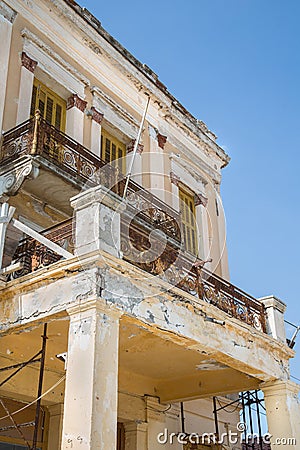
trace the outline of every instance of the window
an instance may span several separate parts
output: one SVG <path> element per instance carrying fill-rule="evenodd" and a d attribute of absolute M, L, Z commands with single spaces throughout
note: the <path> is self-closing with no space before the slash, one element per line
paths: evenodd
<path fill-rule="evenodd" d="M 66 102 L 60 97 L 49 89 L 39 81 L 35 79 L 34 81 L 30 114 L 32 118 L 36 110 L 39 109 L 41 113 L 42 118 L 46 119 L 46 122 L 60 130 L 65 131 L 66 110 Z"/>
<path fill-rule="evenodd" d="M 125 174 L 126 170 L 126 162 L 125 158 L 126 154 L 126 145 L 122 143 L 114 137 L 107 132 L 106 130 L 102 130 L 101 141 L 101 156 L 102 160 L 108 163 L 112 163 L 113 161 L 118 160 L 117 166 L 121 173 Z"/>
<path fill-rule="evenodd" d="M 179 193 L 181 216 L 183 231 L 185 246 L 186 250 L 187 250 L 195 255 L 198 255 L 197 229 L 196 223 L 194 194 L 185 187 L 179 187 Z"/>

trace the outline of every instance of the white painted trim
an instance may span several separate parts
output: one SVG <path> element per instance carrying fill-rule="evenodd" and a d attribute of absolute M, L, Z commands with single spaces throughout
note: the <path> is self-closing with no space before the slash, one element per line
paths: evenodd
<path fill-rule="evenodd" d="M 21 222 L 15 219 L 12 219 L 12 225 L 18 229 L 31 237 L 47 247 L 51 250 L 67 259 L 73 257 L 74 255 L 53 242 L 40 234 L 36 232 Z"/>
<path fill-rule="evenodd" d="M 82 98 L 85 97 L 84 92 L 85 86 L 89 85 L 89 80 L 85 77 L 41 40 L 35 35 L 26 29 L 23 29 L 21 33 L 24 40 L 23 50 L 29 57 L 38 62 L 38 68 L 40 69 L 53 79 L 60 84 L 71 93 L 75 93 Z"/>

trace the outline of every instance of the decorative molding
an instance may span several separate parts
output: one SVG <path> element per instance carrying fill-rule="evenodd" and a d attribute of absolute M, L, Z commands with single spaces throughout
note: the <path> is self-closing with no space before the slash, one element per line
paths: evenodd
<path fill-rule="evenodd" d="M 157 131 L 157 136 L 158 146 L 163 149 L 164 149 L 164 147 L 167 141 L 167 136 L 163 135 L 158 132 Z"/>
<path fill-rule="evenodd" d="M 208 198 L 203 195 L 204 194 L 199 193 L 197 194 L 195 194 L 194 198 L 195 206 L 204 205 L 202 206 L 206 207 L 208 203 Z"/>
<path fill-rule="evenodd" d="M 87 86 L 91 85 L 89 79 L 87 78 L 73 67 L 73 66 L 68 63 L 59 55 L 55 52 L 46 44 L 32 32 L 25 28 L 22 30 L 21 35 L 25 41 L 28 41 L 34 44 L 48 55 L 50 59 L 55 61 L 78 80 L 85 84 Z"/>
<path fill-rule="evenodd" d="M 11 23 L 13 23 L 17 15 L 17 12 L 15 11 L 8 5 L 5 2 L 1 1 L 0 2 L 0 15 L 2 15 L 5 19 Z"/>
<path fill-rule="evenodd" d="M 130 123 L 135 126 L 138 131 L 139 123 L 130 113 L 129 113 L 122 107 L 113 100 L 110 96 L 105 93 L 99 88 L 95 86 L 91 87 L 91 92 L 94 98 L 95 103 L 98 99 L 105 103 L 107 105 L 111 107 L 115 113 L 119 115 L 125 121 Z"/>
<path fill-rule="evenodd" d="M 22 66 L 29 70 L 30 72 L 34 73 L 35 70 L 38 63 L 38 62 L 29 57 L 24 51 L 23 51 L 21 55 L 21 62 Z"/>
<path fill-rule="evenodd" d="M 134 139 L 132 139 L 127 145 L 126 147 L 127 151 L 127 153 L 129 153 L 133 151 L 135 144 L 136 140 Z M 137 152 L 138 154 L 142 154 L 142 153 L 144 149 L 144 145 L 139 143 L 138 145 Z"/>
<path fill-rule="evenodd" d="M 0 177 L 0 198 L 3 196 L 11 196 L 16 195 L 18 191 L 23 183 L 25 179 L 35 179 L 39 174 L 39 165 L 30 158 L 10 170 L 1 176 Z"/>
<path fill-rule="evenodd" d="M 78 108 L 81 112 L 84 112 L 85 108 L 86 110 L 87 102 L 82 99 L 76 94 L 73 94 L 68 98 L 67 103 L 67 110 L 68 110 L 74 107 Z"/>
<path fill-rule="evenodd" d="M 102 119 L 103 121 L 104 114 L 100 112 L 93 106 L 91 108 L 92 114 L 91 116 L 94 121 L 100 125 L 101 125 Z"/>
<path fill-rule="evenodd" d="M 178 186 L 180 181 L 180 177 L 177 175 L 172 171 L 170 173 L 170 179 L 171 183 L 177 186 Z"/>
<path fill-rule="evenodd" d="M 214 152 L 224 162 L 223 167 L 227 165 L 230 159 L 223 149 L 202 130 L 197 123 L 197 119 L 190 114 L 167 90 L 157 78 L 153 71 L 149 69 L 134 57 L 125 49 L 106 31 L 102 27 L 99 21 L 93 16 L 88 14 L 86 10 L 76 6 L 70 8 L 67 4 L 57 0 L 51 0 L 52 4 L 56 7 L 64 18 L 71 23 L 73 27 L 82 33 L 82 40 L 85 45 L 97 54 L 102 54 L 130 80 L 135 87 L 140 91 L 148 90 L 156 101 L 160 103 L 166 110 L 169 119 L 182 129 L 183 133 L 199 144 L 207 143 Z"/>
<path fill-rule="evenodd" d="M 211 170 L 211 166 L 209 166 L 202 161 L 198 161 L 198 170 L 194 170 L 195 164 L 190 161 L 191 160 L 186 159 L 186 155 L 183 152 L 183 150 L 187 150 L 186 148 L 182 148 L 182 155 L 180 153 L 176 154 L 172 152 L 169 157 L 172 162 L 179 167 L 183 169 L 198 182 L 202 183 L 204 187 L 208 184 L 208 180 L 203 175 L 199 173 L 199 169 L 202 169 L 203 172 L 215 179 L 216 176 L 219 175 Z"/>

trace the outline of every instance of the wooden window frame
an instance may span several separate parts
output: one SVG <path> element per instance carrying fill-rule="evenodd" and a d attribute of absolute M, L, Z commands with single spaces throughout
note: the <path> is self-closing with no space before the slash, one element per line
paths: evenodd
<path fill-rule="evenodd" d="M 187 186 L 181 183 L 178 185 L 179 193 L 180 209 L 182 224 L 182 230 L 184 239 L 185 249 L 190 253 L 196 256 L 198 256 L 199 249 L 198 248 L 199 243 L 198 240 L 198 230 L 196 216 L 195 193 Z"/>
<path fill-rule="evenodd" d="M 40 105 L 41 93 L 45 94 L 44 105 L 44 109 L 41 113 L 42 117 L 47 121 L 47 113 L 48 99 L 52 101 L 51 124 L 49 120 L 48 123 L 55 127 L 63 132 L 65 131 L 66 121 L 66 109 L 67 105 L 66 101 L 49 88 L 44 84 L 35 78 L 33 84 L 33 90 L 32 97 L 30 114 L 32 118 L 37 109 L 41 110 Z M 60 122 L 58 126 L 57 117 L 57 110 L 58 105 L 61 109 Z"/>
<path fill-rule="evenodd" d="M 120 141 L 114 136 L 106 130 L 102 128 L 101 135 L 101 158 L 104 162 L 112 164 L 116 160 L 116 165 L 119 169 L 121 173 L 126 174 L 126 145 Z M 118 159 L 121 159 L 121 164 L 117 163 Z"/>

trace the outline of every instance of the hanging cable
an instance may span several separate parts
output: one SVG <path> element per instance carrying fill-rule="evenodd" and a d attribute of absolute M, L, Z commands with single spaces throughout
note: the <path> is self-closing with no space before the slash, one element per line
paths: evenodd
<path fill-rule="evenodd" d="M 41 399 L 45 396 L 51 391 L 57 387 L 66 377 L 66 375 L 65 375 L 62 377 L 52 386 L 39 397 L 34 400 L 28 404 L 18 410 L 11 413 L 10 414 L 11 416 L 19 413 L 29 407 L 36 403 L 37 401 Z M 0 420 L 3 420 L 9 417 L 9 415 L 5 415 L 7 416 L 0 417 Z"/>

